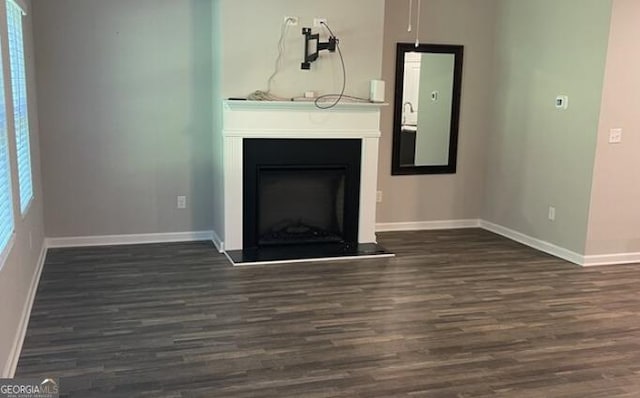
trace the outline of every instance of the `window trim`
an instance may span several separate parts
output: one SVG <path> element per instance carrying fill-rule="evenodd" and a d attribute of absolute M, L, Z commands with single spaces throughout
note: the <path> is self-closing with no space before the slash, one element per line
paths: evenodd
<path fill-rule="evenodd" d="M 12 87 L 8 86 L 5 77 L 7 74 L 11 78 L 11 72 L 4 67 L 8 66 L 4 54 L 5 49 L 9 54 L 9 44 L 7 39 L 6 43 L 4 33 L 0 39 L 0 49 L 3 53 L 0 57 L 0 70 L 3 90 L 0 94 L 2 98 L 1 102 L 4 106 L 4 113 L 5 115 L 4 126 L 6 137 L 6 152 L 9 202 L 11 226 L 9 237 L 4 246 L 0 251 L 0 272 L 2 272 L 7 262 L 13 251 L 16 238 L 16 201 L 15 192 L 12 186 L 15 182 L 13 176 L 14 162 L 14 147 L 17 151 L 17 143 L 12 143 L 15 136 L 9 128 L 9 102 L 12 102 Z M 11 0 L 12 1 L 21 1 L 14 3 L 24 12 L 23 1 L 17 0 Z M 8 21 L 6 15 L 4 23 L 8 34 Z M 7 2 L 5 2 L 5 15 L 7 12 Z M 6 39 L 9 38 L 7 33 Z"/>
<path fill-rule="evenodd" d="M 27 2 L 23 0 L 7 0 L 12 2 L 21 9 L 24 15 L 25 15 L 30 11 Z"/>
<path fill-rule="evenodd" d="M 33 192 L 30 199 L 25 207 L 24 211 L 20 211 L 20 218 L 23 222 L 26 219 L 29 214 L 29 212 L 33 203 L 35 199 L 35 192 Z M 18 205 L 18 208 L 20 208 L 20 205 Z M 32 179 L 33 181 L 33 177 L 32 175 Z"/>
<path fill-rule="evenodd" d="M 7 35 L 7 48 L 9 57 L 8 61 L 10 92 L 11 90 L 12 118 L 12 123 L 16 154 L 17 169 L 18 197 L 18 208 L 22 221 L 26 218 L 35 199 L 35 189 L 34 185 L 32 143 L 32 128 L 30 118 L 31 112 L 29 100 L 29 94 L 27 72 L 27 64 L 26 49 L 24 27 L 24 18 L 27 14 L 28 6 L 23 0 L 5 0 L 5 23 Z M 22 67 L 24 75 L 24 103 L 26 111 L 26 136 L 28 155 L 29 178 L 30 194 L 28 199 L 23 207 L 22 186 L 20 183 L 20 149 L 18 146 L 18 137 L 19 133 L 17 127 L 16 96 L 16 88 L 14 85 L 14 63 L 22 63 Z M 12 43 L 10 29 L 14 24 L 9 24 L 10 5 L 17 7 L 22 15 L 20 22 L 21 53 L 22 59 L 16 61 L 12 55 Z M 10 133 L 9 124 L 7 119 L 8 132 Z"/>
<path fill-rule="evenodd" d="M 15 241 L 16 236 L 15 227 L 10 238 L 5 247 L 0 254 L 0 271 L 1 273 L 12 251 Z"/>

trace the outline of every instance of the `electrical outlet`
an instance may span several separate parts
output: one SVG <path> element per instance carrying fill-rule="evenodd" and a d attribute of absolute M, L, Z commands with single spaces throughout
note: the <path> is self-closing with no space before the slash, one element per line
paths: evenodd
<path fill-rule="evenodd" d="M 610 129 L 609 143 L 614 144 L 618 144 L 622 142 L 622 138 L 623 130 L 620 128 Z"/>
<path fill-rule="evenodd" d="M 313 26 L 316 27 L 322 27 L 323 23 L 326 24 L 327 24 L 327 18 L 321 18 L 317 17 L 319 18 L 314 18 L 314 21 Z"/>
<path fill-rule="evenodd" d="M 556 208 L 552 206 L 550 206 L 548 212 L 548 219 L 551 221 L 555 221 L 556 217 Z"/>
<path fill-rule="evenodd" d="M 383 191 L 377 191 L 377 194 L 376 199 L 377 203 L 382 203 L 383 201 Z"/>
<path fill-rule="evenodd" d="M 186 209 L 187 205 L 186 200 L 187 199 L 186 196 L 178 196 L 177 199 L 177 208 L 180 209 Z"/>
<path fill-rule="evenodd" d="M 569 106 L 569 97 L 565 95 L 560 95 L 556 97 L 555 104 L 556 109 L 561 110 L 567 110 Z"/>
<path fill-rule="evenodd" d="M 299 23 L 299 18 L 294 16 L 285 16 L 284 19 L 284 23 L 290 26 L 297 26 Z"/>

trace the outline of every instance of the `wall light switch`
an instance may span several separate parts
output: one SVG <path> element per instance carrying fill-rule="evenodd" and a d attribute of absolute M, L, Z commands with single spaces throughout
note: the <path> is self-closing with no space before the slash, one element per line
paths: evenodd
<path fill-rule="evenodd" d="M 548 215 L 548 219 L 551 221 L 555 221 L 556 217 L 556 208 L 552 206 L 549 207 Z"/>
<path fill-rule="evenodd" d="M 376 199 L 377 203 L 382 203 L 383 199 L 383 192 L 381 191 L 377 191 L 377 194 Z"/>
<path fill-rule="evenodd" d="M 609 143 L 613 144 L 617 144 L 622 142 L 622 138 L 623 130 L 620 128 L 610 129 L 609 142 Z"/>
<path fill-rule="evenodd" d="M 186 196 L 178 196 L 177 199 L 177 208 L 180 209 L 186 209 Z"/>

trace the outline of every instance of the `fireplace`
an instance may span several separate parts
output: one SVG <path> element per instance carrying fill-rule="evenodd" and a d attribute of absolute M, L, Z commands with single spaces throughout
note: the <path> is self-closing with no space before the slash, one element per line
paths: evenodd
<path fill-rule="evenodd" d="M 254 220 L 247 216 L 244 220 L 251 220 L 252 224 L 245 227 L 245 233 L 257 232 L 257 247 L 265 246 L 295 244 L 355 242 L 354 233 L 345 234 L 345 220 L 349 213 L 345 208 L 346 169 L 342 167 L 297 167 L 278 166 L 280 167 L 260 167 L 258 173 L 257 205 L 246 199 L 245 206 L 257 207 L 257 216 Z M 256 238 L 250 237 L 244 247 L 256 246 Z"/>
<path fill-rule="evenodd" d="M 244 157 L 243 195 L 244 231 L 243 241 L 245 249 L 284 245 L 321 244 L 335 243 L 354 247 L 358 242 L 358 227 L 360 186 L 361 140 L 311 139 L 246 139 L 243 145 Z"/>
<path fill-rule="evenodd" d="M 265 101 L 229 101 L 224 102 L 222 167 L 215 170 L 224 180 L 223 188 L 216 193 L 223 196 L 223 230 L 214 231 L 214 242 L 234 265 L 335 259 L 349 257 L 393 256 L 376 244 L 375 227 L 380 104 L 341 104 L 330 110 L 318 110 L 312 103 Z"/>

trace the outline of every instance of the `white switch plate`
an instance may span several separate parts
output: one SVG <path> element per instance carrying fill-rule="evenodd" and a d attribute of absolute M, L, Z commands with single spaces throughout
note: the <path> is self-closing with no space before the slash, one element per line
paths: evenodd
<path fill-rule="evenodd" d="M 623 130 L 620 128 L 610 129 L 609 143 L 613 144 L 617 144 L 622 142 L 622 138 Z"/>
<path fill-rule="evenodd" d="M 180 209 L 186 209 L 186 196 L 178 196 L 177 199 L 177 208 Z"/>
<path fill-rule="evenodd" d="M 556 217 L 556 208 L 550 205 L 548 215 L 548 219 L 551 221 L 555 221 Z"/>
<path fill-rule="evenodd" d="M 376 199 L 377 203 L 382 203 L 383 199 L 383 192 L 381 191 L 377 191 L 377 194 Z"/>
<path fill-rule="evenodd" d="M 326 25 L 327 21 L 327 18 L 323 18 L 317 17 L 318 18 L 314 18 L 314 27 L 322 27 L 322 26 L 323 21 Z"/>

